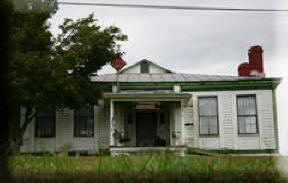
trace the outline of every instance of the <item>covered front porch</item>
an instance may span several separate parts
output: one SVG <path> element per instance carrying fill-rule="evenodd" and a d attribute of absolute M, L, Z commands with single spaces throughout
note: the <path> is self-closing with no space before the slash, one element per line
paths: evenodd
<path fill-rule="evenodd" d="M 184 147 L 187 143 L 184 120 L 182 115 L 186 106 L 191 98 L 191 94 L 181 93 L 105 93 L 104 96 L 106 105 L 108 105 L 110 109 L 110 148 L 111 152 L 124 150 L 127 151 L 131 150 L 133 151 L 138 150 L 142 151 L 148 148 L 156 150 L 169 147 Z"/>

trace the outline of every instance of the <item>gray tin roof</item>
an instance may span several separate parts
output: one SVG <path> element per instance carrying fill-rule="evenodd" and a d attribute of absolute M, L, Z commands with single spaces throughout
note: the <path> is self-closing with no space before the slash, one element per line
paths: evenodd
<path fill-rule="evenodd" d="M 256 77 L 242 77 L 234 76 L 212 75 L 193 74 L 173 73 L 168 73 L 150 74 L 152 73 L 147 74 L 133 73 L 125 73 L 121 74 L 118 74 L 118 78 L 116 74 L 107 74 L 92 76 L 91 80 L 94 82 L 147 82 L 192 82 L 213 81 L 228 81 L 245 80 L 249 79 L 250 80 L 255 80 L 262 79 L 264 78 Z"/>

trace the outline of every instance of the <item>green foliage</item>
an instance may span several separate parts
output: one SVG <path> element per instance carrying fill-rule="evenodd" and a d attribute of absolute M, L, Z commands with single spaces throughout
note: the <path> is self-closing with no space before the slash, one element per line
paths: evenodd
<path fill-rule="evenodd" d="M 89 156 L 83 157 L 79 156 L 71 157 L 67 156 L 61 157 L 56 155 L 52 156 L 30 156 L 30 155 L 11 157 L 10 162 L 11 168 L 11 172 L 15 180 L 28 181 L 57 182 L 134 182 L 277 182 L 281 180 L 285 182 L 285 177 L 278 171 L 276 163 L 277 159 L 272 157 L 248 157 L 238 156 L 234 157 L 228 156 L 215 157 L 199 156 L 180 157 L 165 153 L 160 155 L 138 156 L 127 156 L 121 155 L 116 157 L 108 156 L 103 156 L 97 157 Z M 288 161 L 287 157 L 281 157 L 281 161 Z"/>
<path fill-rule="evenodd" d="M 59 26 L 63 32 L 53 41 L 52 36 L 48 29 L 49 27 L 46 22 L 51 14 L 44 12 L 25 12 L 15 12 L 15 33 L 13 39 L 15 44 L 15 48 L 12 66 L 13 73 L 12 74 L 14 87 L 16 92 L 16 101 L 25 106 L 30 105 L 35 107 L 39 106 L 68 107 L 79 107 L 85 104 L 95 104 L 101 93 L 99 87 L 90 83 L 90 74 L 97 71 L 110 61 L 122 55 L 116 41 L 122 41 L 127 39 L 127 36 L 122 34 L 119 28 L 113 26 L 103 29 L 97 25 L 95 20 L 92 14 L 86 18 L 75 21 L 70 19 L 66 19 L 63 24 Z M 73 71 L 71 74 L 67 71 Z"/>
<path fill-rule="evenodd" d="M 51 40 L 51 34 L 48 30 L 49 26 L 46 25 L 46 21 L 50 16 L 50 12 L 35 12 L 31 10 L 26 12 L 16 11 L 14 14 L 14 33 L 12 38 L 13 46 L 13 51 L 12 58 L 10 63 L 11 67 L 11 78 L 12 82 L 13 92 L 12 98 L 14 103 L 18 103 L 23 106 L 33 105 L 38 104 L 42 101 L 46 92 L 43 85 L 47 84 L 51 81 L 51 77 L 50 70 L 52 62 L 50 58 L 51 48 L 53 44 Z"/>
<path fill-rule="evenodd" d="M 20 128 L 18 137 L 21 138 L 27 126 L 37 114 L 32 109 L 39 107 L 63 108 L 67 107 L 72 108 L 85 107 L 85 105 L 95 105 L 102 94 L 102 89 L 99 85 L 93 84 L 90 80 L 91 74 L 95 74 L 100 69 L 110 61 L 123 55 L 120 49 L 119 42 L 127 40 L 127 36 L 121 33 L 121 31 L 118 27 L 112 26 L 105 28 L 101 28 L 92 14 L 85 18 L 74 21 L 70 19 L 66 19 L 59 27 L 63 32 L 54 38 L 49 29 L 49 25 L 47 21 L 56 11 L 55 0 L 48 1 L 34 0 L 28 2 L 21 0 L 28 7 L 22 6 L 14 12 L 13 33 L 12 37 L 13 47 L 12 57 L 10 63 L 10 76 L 12 91 L 13 91 L 11 101 L 14 106 L 21 106 L 26 107 L 25 121 Z"/>
<path fill-rule="evenodd" d="M 74 70 L 74 73 L 83 73 L 88 74 L 96 71 L 100 69 L 104 65 L 108 62 L 116 58 L 120 57 L 123 53 L 119 49 L 119 45 L 117 45 L 117 41 L 123 41 L 127 39 L 127 36 L 122 34 L 119 28 L 112 26 L 103 29 L 97 24 L 97 20 L 93 18 L 93 14 L 91 14 L 86 18 L 75 21 L 71 19 L 65 19 L 64 23 L 58 27 L 63 31 L 57 38 L 56 47 L 56 52 L 58 56 L 60 55 L 63 60 Z"/>

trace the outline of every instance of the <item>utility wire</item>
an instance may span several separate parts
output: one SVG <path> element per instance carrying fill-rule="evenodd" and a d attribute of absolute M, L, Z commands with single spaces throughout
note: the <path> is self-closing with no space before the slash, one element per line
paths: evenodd
<path fill-rule="evenodd" d="M 67 5 L 86 6 L 93 6 L 112 7 L 131 8 L 135 8 L 154 9 L 161 9 L 180 10 L 187 10 L 206 11 L 230 11 L 249 12 L 288 12 L 288 9 L 267 9 L 241 8 L 235 8 L 215 7 L 210 7 L 190 6 L 179 6 L 155 5 L 135 4 L 124 4 L 104 3 L 99 3 L 79 2 L 71 2 L 65 1 L 67 2 L 62 1 L 64 2 L 58 2 L 58 4 L 63 5 Z"/>

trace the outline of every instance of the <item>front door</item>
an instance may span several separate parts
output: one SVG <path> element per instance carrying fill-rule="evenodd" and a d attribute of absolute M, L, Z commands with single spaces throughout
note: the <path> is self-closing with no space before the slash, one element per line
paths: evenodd
<path fill-rule="evenodd" d="M 146 147 L 151 146 L 149 147 L 155 146 L 156 137 L 157 131 L 157 119 L 156 114 L 158 113 L 152 112 L 143 113 L 136 113 L 136 145 L 139 147 Z"/>

